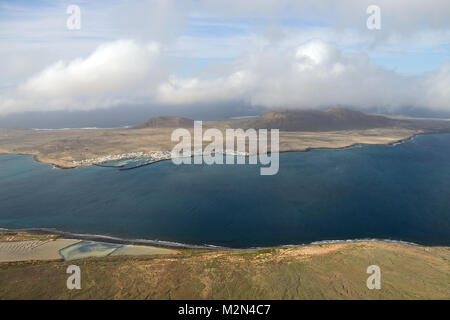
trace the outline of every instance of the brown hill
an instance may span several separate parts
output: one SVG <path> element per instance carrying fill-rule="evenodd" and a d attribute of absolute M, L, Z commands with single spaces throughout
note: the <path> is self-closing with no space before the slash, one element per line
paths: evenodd
<path fill-rule="evenodd" d="M 226 127 L 248 129 L 248 128 L 261 129 L 278 129 L 282 131 L 309 131 L 320 132 L 346 130 L 359 130 L 381 128 L 401 128 L 415 130 L 422 130 L 426 132 L 450 132 L 450 121 L 441 119 L 407 119 L 395 118 L 379 115 L 374 115 L 352 110 L 340 108 L 324 110 L 278 110 L 270 111 L 258 117 L 218 121 L 208 121 L 203 123 L 203 127 L 209 127 L 222 128 Z M 157 117 L 153 117 L 138 125 L 131 128 L 133 129 L 150 128 L 193 128 L 194 120 L 188 118 L 171 116 L 161 116 Z"/>
<path fill-rule="evenodd" d="M 177 127 L 185 128 L 189 128 L 193 127 L 194 121 L 191 119 L 181 117 L 169 116 L 160 116 L 158 117 L 153 117 L 140 124 L 133 127 L 133 129 L 150 128 L 179 128 Z"/>
<path fill-rule="evenodd" d="M 257 129 L 261 128 L 274 129 L 279 129 L 285 131 L 328 131 L 377 128 L 392 127 L 396 125 L 398 121 L 384 116 L 366 114 L 358 111 L 343 109 L 330 109 L 325 111 L 315 110 L 281 110 L 268 112 L 257 118 L 241 119 L 229 123 L 231 127 L 253 128 Z"/>

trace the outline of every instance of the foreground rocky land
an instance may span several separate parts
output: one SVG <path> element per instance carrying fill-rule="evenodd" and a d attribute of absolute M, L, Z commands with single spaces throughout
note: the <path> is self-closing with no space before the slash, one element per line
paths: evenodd
<path fill-rule="evenodd" d="M 29 261 L 0 263 L 0 299 L 450 299 L 450 274 L 449 269 L 450 247 L 425 247 L 382 242 L 355 242 L 304 246 L 300 247 L 253 250 L 177 250 L 176 254 L 139 256 L 111 256 L 100 258 L 90 258 L 68 261 Z M 79 265 L 81 272 L 81 290 L 68 290 L 66 286 L 68 265 Z M 378 265 L 381 270 L 381 290 L 369 290 L 365 284 L 369 275 L 366 271 L 369 265 Z M 26 236 L 27 240 L 34 238 Z"/>

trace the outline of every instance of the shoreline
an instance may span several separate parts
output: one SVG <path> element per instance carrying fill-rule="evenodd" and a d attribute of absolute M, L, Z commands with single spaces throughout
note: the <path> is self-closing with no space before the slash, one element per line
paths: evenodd
<path fill-rule="evenodd" d="M 27 232 L 37 234 L 53 234 L 58 235 L 66 239 L 75 239 L 100 242 L 120 244 L 140 245 L 164 248 L 173 249 L 189 249 L 245 251 L 263 249 L 290 248 L 302 247 L 314 245 L 341 243 L 366 242 L 375 242 L 394 243 L 424 247 L 450 247 L 445 245 L 432 245 L 420 244 L 404 240 L 384 239 L 377 238 L 347 239 L 335 239 L 314 241 L 307 243 L 281 245 L 238 248 L 219 246 L 207 244 L 192 244 L 150 239 L 130 239 L 98 234 L 81 234 L 58 230 L 53 228 L 20 228 L 16 229 L 4 228 L 0 227 L 0 231 L 13 232 Z M 325 147 L 311 148 L 300 150 L 290 150 L 280 151 L 280 153 L 289 152 L 307 152 L 315 150 L 341 150 L 353 148 L 357 146 L 387 145 L 395 145 L 410 141 L 419 135 L 448 133 L 450 132 L 420 132 L 411 135 L 408 137 L 387 143 L 375 144 L 355 143 L 344 147 L 330 148 Z M 129 170 L 140 167 L 150 165 L 157 162 L 166 161 L 172 159 L 163 159 L 152 162 L 141 164 L 135 167 L 125 169 Z M 78 166 L 70 168 L 61 167 L 51 164 L 55 167 L 63 169 L 76 169 Z M 32 159 L 38 162 L 50 164 L 50 163 L 37 160 L 35 154 Z M 102 164 L 91 164 L 93 165 L 102 167 Z M 14 153 L 20 155 L 28 155 L 30 154 Z M 103 166 L 107 168 L 112 166 Z"/>
<path fill-rule="evenodd" d="M 426 245 L 408 241 L 391 239 L 371 238 L 341 239 L 320 240 L 307 243 L 266 246 L 259 246 L 244 248 L 238 248 L 219 246 L 206 244 L 200 245 L 175 242 L 158 240 L 142 239 L 133 239 L 121 238 L 113 236 L 92 234 L 87 234 L 73 233 L 50 228 L 23 228 L 13 229 L 0 227 L 0 232 L 26 232 L 32 234 L 39 234 L 56 235 L 60 236 L 64 239 L 73 239 L 85 241 L 103 242 L 106 243 L 128 245 L 134 245 L 154 247 L 169 249 L 182 249 L 220 251 L 246 251 L 272 249 L 294 248 L 298 248 L 331 244 L 360 243 L 383 243 L 396 244 L 419 247 L 431 247 L 450 248 L 450 246 L 442 245 Z"/>
<path fill-rule="evenodd" d="M 308 147 L 304 149 L 299 149 L 285 150 L 279 151 L 279 153 L 302 152 L 309 152 L 315 150 L 343 150 L 355 147 L 356 146 L 361 146 L 368 145 L 366 146 L 377 145 L 385 145 L 387 146 L 405 142 L 411 140 L 417 136 L 421 135 L 432 134 L 441 134 L 450 133 L 446 131 L 442 132 L 435 131 L 429 132 L 424 131 L 414 133 L 409 136 L 393 141 L 385 143 L 373 143 L 375 144 L 367 143 L 353 143 L 346 146 L 338 147 Z M 117 161 L 118 160 L 105 161 L 105 162 L 89 164 L 90 165 L 79 165 L 75 164 L 71 166 L 62 165 L 51 161 L 46 161 L 39 159 L 39 155 L 31 153 L 9 152 L 0 152 L 0 155 L 4 154 L 23 155 L 32 156 L 33 160 L 37 162 L 52 165 L 54 168 L 66 170 L 69 169 L 74 169 L 82 167 L 89 167 L 93 166 L 106 167 L 112 167 L 110 166 L 105 166 L 104 164 Z M 167 159 L 161 159 L 147 163 L 139 165 L 136 168 L 153 164 L 159 162 L 171 160 L 171 158 Z M 146 157 L 133 157 L 121 159 L 121 161 L 133 160 L 142 159 Z M 125 170 L 133 169 L 135 167 L 127 169 Z M 249 157 L 246 154 L 245 157 Z M 267 152 L 270 154 L 270 151 Z"/>

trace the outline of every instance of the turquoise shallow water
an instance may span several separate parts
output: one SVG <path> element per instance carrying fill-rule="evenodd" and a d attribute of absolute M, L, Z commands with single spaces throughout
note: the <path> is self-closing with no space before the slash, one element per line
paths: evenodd
<path fill-rule="evenodd" d="M 401 240 L 430 245 L 450 245 L 450 134 L 420 136 L 395 146 L 363 146 L 340 150 L 315 150 L 304 153 L 280 153 L 280 170 L 276 176 L 259 176 L 259 165 L 176 165 L 166 161 L 128 171 L 120 171 L 115 168 L 89 167 L 68 170 L 54 169 L 51 165 L 35 162 L 30 156 L 12 155 L 0 155 L 0 227 L 13 228 L 47 227 L 70 232 L 108 235 L 126 238 L 156 239 L 191 244 L 209 244 L 233 247 L 272 246 L 291 244 L 300 244 L 323 240 L 370 238 Z"/>

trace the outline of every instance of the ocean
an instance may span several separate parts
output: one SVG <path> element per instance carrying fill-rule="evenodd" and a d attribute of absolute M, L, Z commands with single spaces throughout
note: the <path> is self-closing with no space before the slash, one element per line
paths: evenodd
<path fill-rule="evenodd" d="M 281 153 L 279 173 L 273 176 L 260 176 L 258 165 L 175 165 L 169 160 L 131 170 L 121 171 L 117 168 L 91 166 L 65 170 L 34 161 L 31 156 L 17 155 L 0 155 L 0 228 L 53 228 L 66 232 L 103 235 L 129 239 L 147 239 L 199 245 L 211 245 L 237 248 L 264 247 L 305 244 L 318 241 L 355 239 L 385 239 L 411 242 L 426 245 L 450 245 L 450 134 L 420 135 L 396 145 L 362 145 L 344 149 Z"/>

